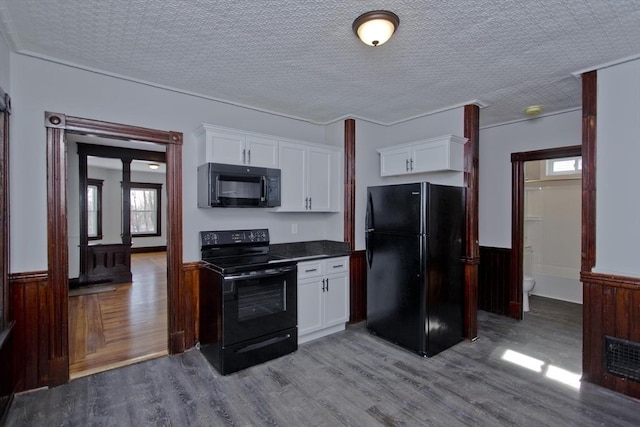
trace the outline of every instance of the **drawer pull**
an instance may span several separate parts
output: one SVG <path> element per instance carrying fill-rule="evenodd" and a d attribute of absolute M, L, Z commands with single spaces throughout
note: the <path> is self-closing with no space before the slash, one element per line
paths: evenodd
<path fill-rule="evenodd" d="M 317 269 L 315 268 L 311 269 L 306 269 L 305 272 L 307 273 L 317 271 Z"/>
<path fill-rule="evenodd" d="M 343 265 L 334 265 L 333 267 L 334 269 L 338 268 L 342 268 L 345 266 Z"/>

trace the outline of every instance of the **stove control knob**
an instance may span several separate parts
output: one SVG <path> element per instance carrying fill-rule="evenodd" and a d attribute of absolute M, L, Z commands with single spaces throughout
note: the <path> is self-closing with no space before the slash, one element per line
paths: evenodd
<path fill-rule="evenodd" d="M 248 236 L 251 241 L 253 241 L 255 238 L 256 237 L 253 232 L 250 232 L 249 236 Z"/>

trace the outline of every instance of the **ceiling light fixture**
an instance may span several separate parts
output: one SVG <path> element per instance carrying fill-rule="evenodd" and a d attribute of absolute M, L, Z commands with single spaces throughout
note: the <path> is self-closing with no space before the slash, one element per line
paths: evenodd
<path fill-rule="evenodd" d="M 534 105 L 530 106 L 525 109 L 525 113 L 530 116 L 536 116 L 542 113 L 543 109 L 544 108 L 540 105 Z"/>
<path fill-rule="evenodd" d="M 377 10 L 364 13 L 354 20 L 352 27 L 355 34 L 366 44 L 372 46 L 380 46 L 389 40 L 399 26 L 399 17 L 392 12 L 384 10 Z"/>
<path fill-rule="evenodd" d="M 157 163 L 150 163 L 149 162 L 148 167 L 153 170 L 157 170 L 158 169 L 160 165 Z"/>

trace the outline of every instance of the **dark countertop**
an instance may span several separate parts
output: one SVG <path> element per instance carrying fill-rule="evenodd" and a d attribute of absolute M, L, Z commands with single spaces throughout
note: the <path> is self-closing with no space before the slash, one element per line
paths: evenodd
<path fill-rule="evenodd" d="M 271 244 L 269 248 L 271 255 L 289 259 L 300 260 L 308 260 L 324 258 L 346 256 L 350 255 L 349 245 L 345 242 L 332 241 L 328 240 L 320 240 L 316 241 L 298 242 L 275 244 Z"/>

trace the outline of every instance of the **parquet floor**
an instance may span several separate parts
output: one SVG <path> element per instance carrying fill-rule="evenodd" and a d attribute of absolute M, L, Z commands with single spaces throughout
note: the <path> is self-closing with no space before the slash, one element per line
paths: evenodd
<path fill-rule="evenodd" d="M 167 329 L 167 309 L 166 252 L 132 254 L 132 268 L 133 282 L 115 285 L 116 291 L 69 297 L 69 334 L 70 378 L 76 378 L 168 354 Z"/>

